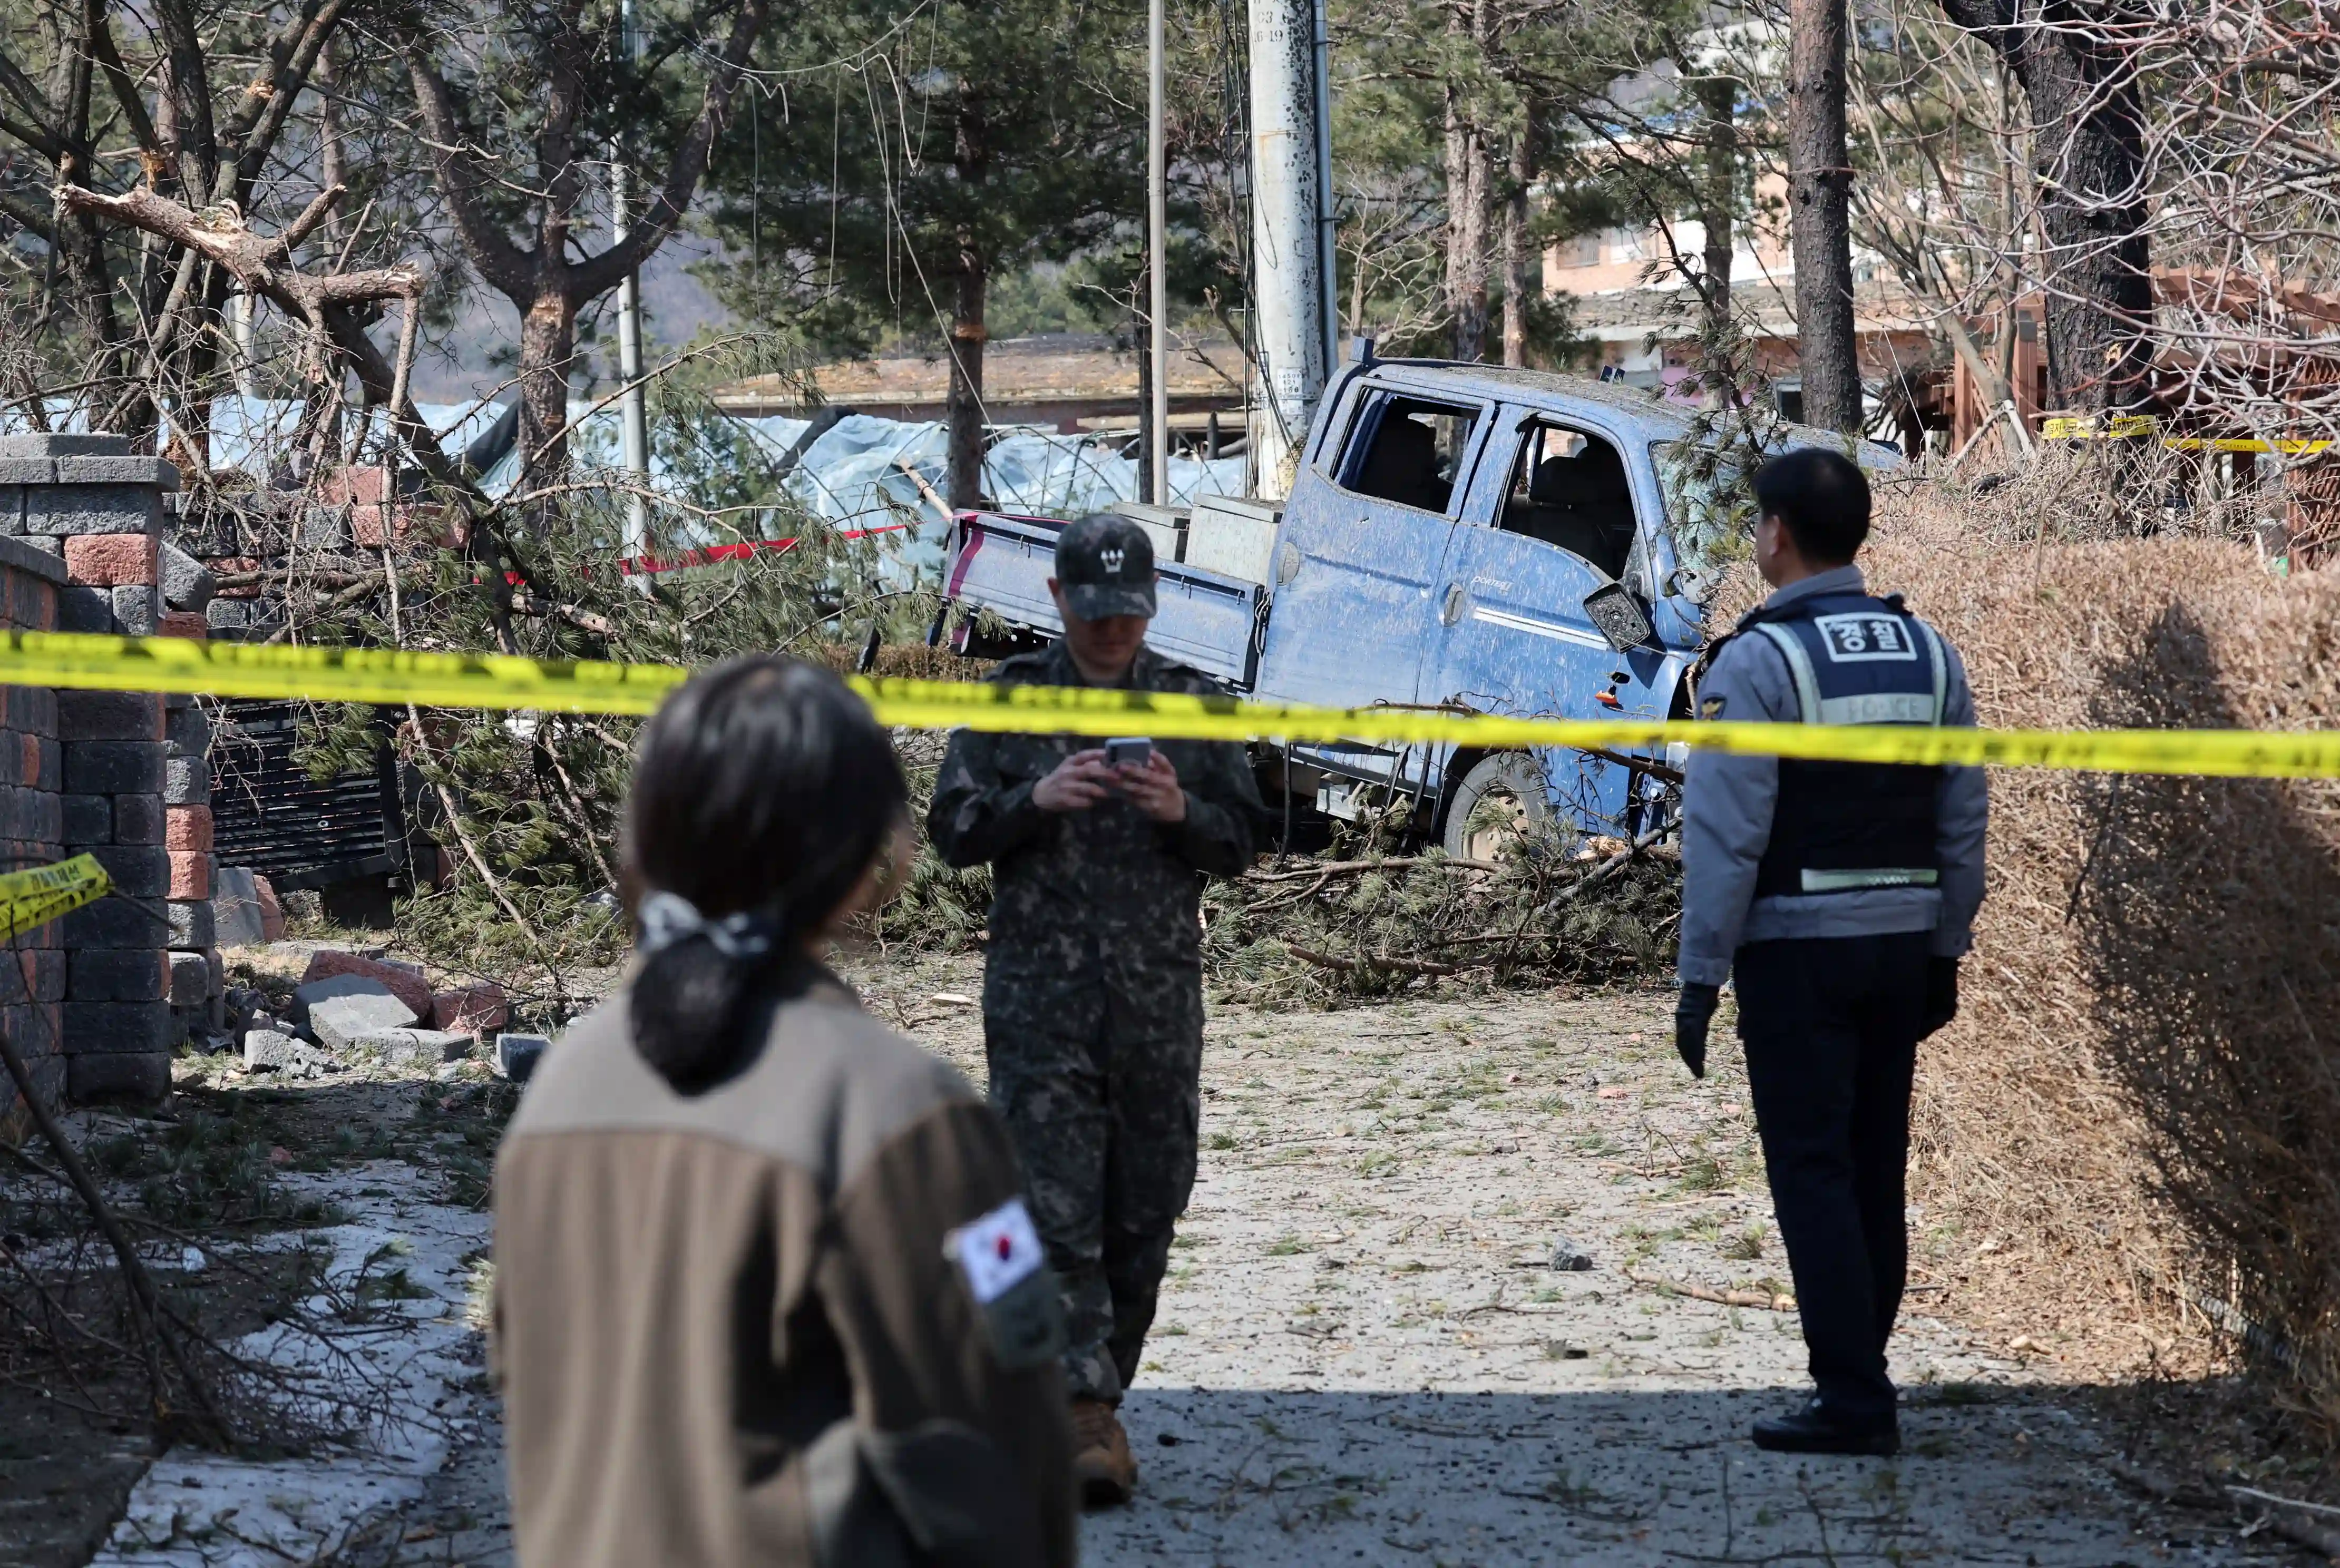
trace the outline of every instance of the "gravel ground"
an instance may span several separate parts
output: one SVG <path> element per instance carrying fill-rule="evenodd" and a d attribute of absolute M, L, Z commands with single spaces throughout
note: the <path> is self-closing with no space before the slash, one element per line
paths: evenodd
<path fill-rule="evenodd" d="M 1084 1561 L 1111 1566 L 1168 1560 L 1225 1565 L 1936 1562 L 2078 1564 L 2288 1562 L 2283 1544 L 2218 1516 L 2159 1509 L 2120 1489 L 2104 1461 L 2116 1448 L 2046 1364 L 2000 1357 L 1926 1315 L 1922 1278 L 1893 1350 L 1907 1395 L 1904 1456 L 1895 1461 L 1785 1458 L 1753 1450 L 1746 1425 L 1801 1397 L 1803 1356 L 1792 1310 L 1698 1301 L 1673 1285 L 1773 1297 L 1787 1287 L 1734 1050 L 1698 1085 L 1671 1057 L 1665 995 L 1547 993 L 1299 1014 L 1214 1008 L 1205 1070 L 1204 1163 L 1140 1382 L 1124 1410 L 1144 1469 L 1136 1503 L 1085 1522 Z M 880 962 L 866 955 L 852 967 L 874 1010 L 981 1077 L 977 964 L 963 961 Z M 461 1452 L 408 1521 L 404 1563 L 510 1563 L 492 1442 Z M 1591 1257 L 1584 1270 L 1552 1267 L 1561 1247 Z"/>

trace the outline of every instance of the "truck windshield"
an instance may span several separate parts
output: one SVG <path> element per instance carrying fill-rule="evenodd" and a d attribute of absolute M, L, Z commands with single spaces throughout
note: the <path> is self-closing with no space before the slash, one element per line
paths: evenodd
<path fill-rule="evenodd" d="M 1756 508 L 1746 467 L 1727 452 L 1685 440 L 1671 439 L 1651 443 L 1651 457 L 1660 478 L 1669 527 L 1685 590 L 1700 601 L 1730 564 L 1748 554 Z"/>

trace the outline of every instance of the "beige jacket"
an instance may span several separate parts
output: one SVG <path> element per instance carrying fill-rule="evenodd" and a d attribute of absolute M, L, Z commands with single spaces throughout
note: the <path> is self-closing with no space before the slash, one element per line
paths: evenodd
<path fill-rule="evenodd" d="M 746 1072 L 697 1098 L 677 1094 L 632 1049 L 624 990 L 581 1021 L 548 1053 L 509 1131 L 496 1163 L 492 1366 L 503 1391 L 518 1558 L 528 1568 L 763 1568 L 767 1565 L 1072 1564 L 1077 1541 L 1055 1290 L 1021 1206 L 1019 1173 L 1002 1128 L 957 1072 L 864 1015 L 843 988 L 825 977 L 812 992 L 768 1009 L 768 1046 Z"/>

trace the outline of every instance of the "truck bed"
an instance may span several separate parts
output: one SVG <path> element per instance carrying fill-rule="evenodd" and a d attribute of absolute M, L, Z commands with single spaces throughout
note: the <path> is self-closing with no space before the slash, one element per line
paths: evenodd
<path fill-rule="evenodd" d="M 1047 587 L 1056 538 L 1066 522 L 1059 519 L 977 512 L 961 514 L 954 523 L 946 576 L 947 595 L 967 606 L 988 611 L 1006 622 L 1053 637 L 1062 634 L 1062 622 Z M 1158 561 L 1157 610 L 1146 642 L 1160 654 L 1246 689 L 1255 681 L 1264 586 L 1175 562 Z"/>

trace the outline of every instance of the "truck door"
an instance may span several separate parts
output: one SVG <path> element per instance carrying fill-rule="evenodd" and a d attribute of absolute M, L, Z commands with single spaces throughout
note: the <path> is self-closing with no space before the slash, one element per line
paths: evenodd
<path fill-rule="evenodd" d="M 1288 499 L 1276 553 L 1274 593 L 1258 688 L 1273 699 L 1338 706 L 1414 702 L 1420 666 L 1438 628 L 1433 587 L 1493 409 L 1471 399 L 1427 396 L 1367 380 L 1348 399 L 1346 439 L 1329 447 L 1321 468 L 1304 468 Z"/>
<path fill-rule="evenodd" d="M 1647 549 L 1635 549 L 1651 520 L 1649 503 L 1638 504 L 1623 448 L 1585 422 L 1507 407 L 1439 577 L 1440 635 L 1417 700 L 1460 703 L 1482 711 L 1577 718 L 1612 716 L 1665 717 L 1680 661 L 1654 645 L 1619 653 L 1592 624 L 1582 603 L 1594 589 L 1639 575 Z M 1629 770 L 1564 751 L 1542 759 L 1558 808 L 1586 826 L 1615 831 L 1630 801 Z"/>

